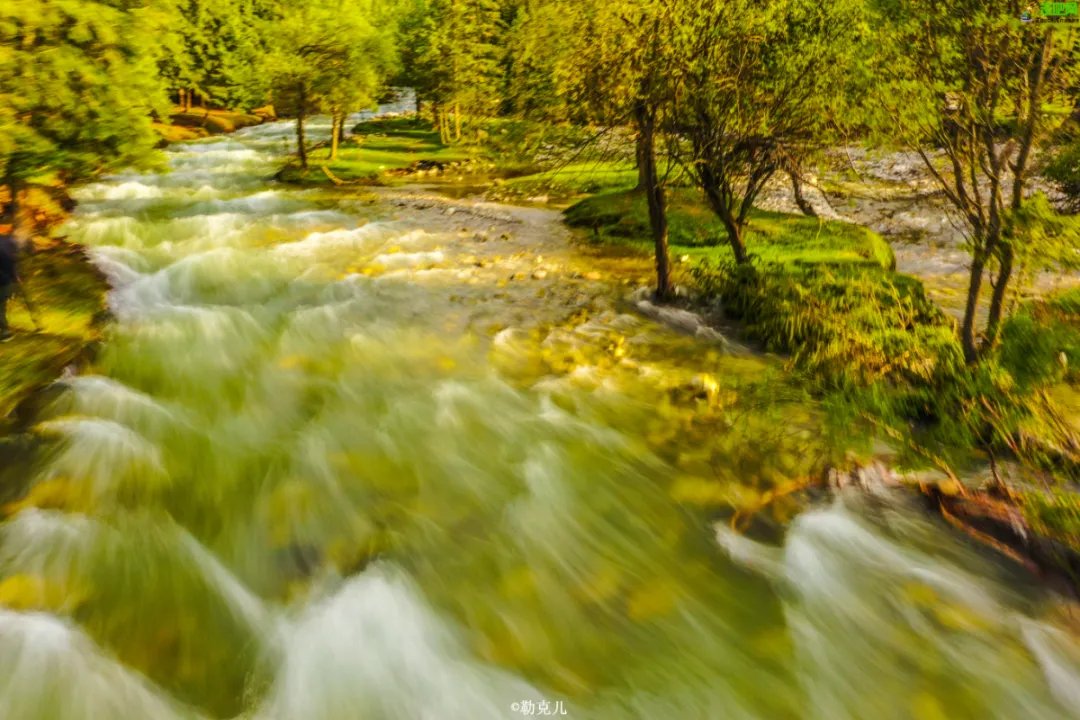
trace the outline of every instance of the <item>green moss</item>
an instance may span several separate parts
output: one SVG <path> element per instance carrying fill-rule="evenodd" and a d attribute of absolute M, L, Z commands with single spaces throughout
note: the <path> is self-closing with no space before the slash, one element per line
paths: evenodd
<path fill-rule="evenodd" d="M 106 314 L 105 303 L 107 283 L 79 247 L 58 241 L 25 257 L 22 263 L 21 273 L 35 312 L 33 318 L 21 297 L 13 297 L 8 304 L 8 317 L 15 337 L 0 345 L 0 423 L 11 423 L 13 411 L 33 393 L 59 377 L 64 368 L 84 357 L 89 345 L 98 340 Z M 34 319 L 41 326 L 35 329 Z"/>
<path fill-rule="evenodd" d="M 895 263 L 892 251 L 886 242 L 870 230 L 857 225 L 788 214 L 756 210 L 751 215 L 746 241 L 749 251 L 763 263 L 787 265 L 848 265 L 891 268 Z M 651 251 L 648 211 L 643 193 L 631 189 L 601 194 L 584 200 L 566 210 L 566 221 L 571 226 L 591 229 L 596 239 Z M 673 253 L 688 256 L 692 259 L 725 262 L 733 258 L 724 227 L 694 189 L 677 188 L 670 193 L 669 222 L 669 242 Z"/>

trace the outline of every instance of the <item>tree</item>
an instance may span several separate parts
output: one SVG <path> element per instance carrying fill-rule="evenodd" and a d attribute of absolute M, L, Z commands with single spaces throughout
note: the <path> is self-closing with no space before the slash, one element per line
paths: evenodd
<path fill-rule="evenodd" d="M 161 74 L 171 89 L 176 91 L 181 105 L 187 110 L 196 96 L 205 103 L 212 102 L 235 108 L 247 109 L 265 103 L 267 87 L 259 68 L 266 51 L 262 31 L 268 26 L 261 22 L 270 6 L 263 0 L 236 0 L 226 3 L 209 0 L 173 0 L 174 5 L 163 1 L 160 6 L 170 15 L 167 30 L 160 39 L 163 49 L 159 65 Z"/>
<path fill-rule="evenodd" d="M 437 119 L 444 142 L 462 140 L 465 118 L 485 118 L 495 114 L 501 103 L 503 84 L 503 59 L 504 27 L 499 0 L 430 0 L 427 8 L 432 20 L 424 26 L 428 29 L 426 51 L 420 62 L 429 72 L 429 91 L 437 105 Z M 452 114 L 453 128 L 449 123 Z"/>
<path fill-rule="evenodd" d="M 676 41 L 682 30 L 678 27 L 679 10 L 688 0 L 646 0 L 630 3 L 601 0 L 552 0 L 546 11 L 534 10 L 535 17 L 545 20 L 559 17 L 564 36 L 560 51 L 551 60 L 555 92 L 565 98 L 567 107 L 576 107 L 580 119 L 612 127 L 629 125 L 634 129 L 639 185 L 647 200 L 657 276 L 656 298 L 666 300 L 673 296 L 668 245 L 667 200 L 667 172 L 661 170 L 660 149 L 671 122 L 671 110 L 682 66 L 676 53 Z"/>
<path fill-rule="evenodd" d="M 333 116 L 332 153 L 336 151 L 336 145 L 346 113 L 371 105 L 381 83 L 392 67 L 392 44 L 371 23 L 378 10 L 372 2 L 344 2 L 340 0 L 316 0 L 311 2 L 282 4 L 272 27 L 272 52 L 267 63 L 270 69 L 272 94 L 276 108 L 282 113 L 295 116 L 298 156 L 303 169 L 309 167 L 305 125 L 307 117 L 326 110 Z"/>
<path fill-rule="evenodd" d="M 966 229 L 971 259 L 967 298 L 960 336 L 967 361 L 972 364 L 997 341 L 1006 298 L 1025 224 L 1010 221 L 1027 203 L 1032 162 L 1048 124 L 1045 102 L 1071 85 L 1067 61 L 1075 50 L 1075 31 L 1048 23 L 1022 23 L 1019 19 L 1028 4 L 1022 0 L 1002 0 L 991 4 L 975 0 L 957 0 L 946 13 L 930 0 L 880 0 L 877 7 L 882 22 L 891 25 L 893 38 L 880 69 L 883 80 L 881 98 L 891 134 L 918 153 Z M 983 286 L 988 280 L 992 288 L 983 340 L 978 339 L 978 312 Z"/>
<path fill-rule="evenodd" d="M 165 97 L 155 70 L 156 57 L 144 41 L 158 30 L 147 2 L 32 2 L 28 0 L 10 0 L 0 5 L 0 176 L 15 206 L 30 185 L 66 186 L 117 168 L 150 162 L 158 138 L 151 128 L 151 114 L 163 111 Z"/>
<path fill-rule="evenodd" d="M 725 3 L 687 3 L 678 23 L 683 31 L 678 56 L 686 65 L 676 113 L 679 133 L 686 139 L 684 162 L 714 212 L 722 222 L 737 263 L 749 261 L 745 235 L 749 214 L 760 191 L 777 172 L 786 172 L 793 178 L 797 200 L 802 201 L 798 179 L 804 160 L 826 142 L 837 119 L 834 111 L 844 99 L 862 38 L 862 2 L 858 0 L 735 0 Z"/>

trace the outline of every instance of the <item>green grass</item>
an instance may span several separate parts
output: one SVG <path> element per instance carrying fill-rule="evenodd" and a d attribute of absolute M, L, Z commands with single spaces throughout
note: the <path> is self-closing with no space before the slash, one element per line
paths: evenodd
<path fill-rule="evenodd" d="M 785 265 L 853 265 L 891 269 L 895 263 L 891 248 L 880 236 L 861 226 L 794 215 L 756 210 L 751 215 L 746 241 L 750 252 L 761 262 Z M 591 229 L 594 237 L 602 241 L 629 246 L 652 253 L 647 207 L 642 193 L 629 190 L 601 194 L 584 200 L 566 210 L 565 214 L 568 225 Z M 688 256 L 692 260 L 729 261 L 732 257 L 723 226 L 696 191 L 679 188 L 670 193 L 669 222 L 669 242 L 673 255 Z"/>
<path fill-rule="evenodd" d="M 327 185 L 335 182 L 321 169 L 324 165 L 335 178 L 348 184 L 389 185 L 412 182 L 460 184 L 490 187 L 489 195 L 496 199 L 512 200 L 538 196 L 577 198 L 589 193 L 634 187 L 638 178 L 632 160 L 607 156 L 589 145 L 592 136 L 583 128 L 505 119 L 488 119 L 468 129 L 465 136 L 475 142 L 443 143 L 433 125 L 425 119 L 406 116 L 374 119 L 354 126 L 352 136 L 339 147 L 338 158 L 329 161 L 329 146 L 320 146 L 310 151 L 308 172 L 302 171 L 294 159 L 281 173 L 281 179 L 302 184 Z M 441 168 L 442 172 L 431 172 L 431 166 Z"/>
<path fill-rule="evenodd" d="M 303 171 L 295 160 L 285 168 L 280 177 L 286 181 L 308 184 L 331 184 L 334 182 L 319 169 L 324 166 L 337 178 L 348 183 L 371 184 L 392 184 L 406 181 L 400 172 L 423 163 L 435 163 L 448 166 L 483 159 L 484 155 L 477 149 L 465 145 L 452 146 L 443 144 L 431 124 L 413 117 L 378 119 L 362 123 L 353 128 L 353 135 L 339 146 L 338 159 L 329 160 L 330 147 L 323 146 L 310 151 L 308 172 Z"/>
<path fill-rule="evenodd" d="M 633 189 L 637 182 L 637 171 L 632 163 L 622 160 L 585 160 L 555 165 L 549 169 L 534 172 L 497 183 L 496 196 L 503 199 L 540 196 L 559 199 L 580 197 L 589 194 Z"/>

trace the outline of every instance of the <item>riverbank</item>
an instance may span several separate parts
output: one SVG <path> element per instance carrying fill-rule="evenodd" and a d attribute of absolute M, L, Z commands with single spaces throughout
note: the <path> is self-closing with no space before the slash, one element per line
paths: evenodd
<path fill-rule="evenodd" d="M 92 360 L 95 347 L 100 341 L 109 316 L 107 302 L 108 282 L 80 244 L 49 236 L 63 223 L 74 206 L 66 188 L 34 187 L 27 191 L 23 204 L 24 221 L 32 228 L 30 247 L 21 260 L 20 270 L 26 295 L 17 294 L 8 301 L 8 317 L 13 333 L 12 340 L 0 344 L 0 440 L 19 428 L 23 420 L 25 406 L 66 372 L 78 370 Z M 268 117 L 267 113 L 248 114 L 225 110 L 199 110 L 186 113 L 176 107 L 169 124 L 154 123 L 165 143 L 189 141 L 263 123 Z"/>
<path fill-rule="evenodd" d="M 255 126 L 274 118 L 272 108 L 260 108 L 248 113 L 225 109 L 195 108 L 186 109 L 176 106 L 169 115 L 169 122 L 156 122 L 152 125 L 161 137 L 164 145 L 173 142 L 183 142 L 200 139 L 216 135 L 230 133 L 242 128 Z"/>
<path fill-rule="evenodd" d="M 636 172 L 624 138 L 593 138 L 587 131 L 571 126 L 550 126 L 522 121 L 491 119 L 478 132 L 486 139 L 480 144 L 445 144 L 429 121 L 411 114 L 383 116 L 357 124 L 340 145 L 337 158 L 331 160 L 329 143 L 320 143 L 310 148 L 308 169 L 303 169 L 294 157 L 279 172 L 278 179 L 295 184 L 317 186 L 323 185 L 398 186 L 410 184 L 429 184 L 456 195 L 481 194 L 493 201 L 534 203 L 563 206 L 587 194 L 635 185 Z"/>
<path fill-rule="evenodd" d="M 672 253 L 687 260 L 680 275 L 699 310 L 718 318 L 766 351 L 779 352 L 826 409 L 833 431 L 869 450 L 875 437 L 893 444 L 897 452 L 889 461 L 909 477 L 903 483 L 918 490 L 942 516 L 975 538 L 1013 558 L 1074 579 L 1080 575 L 1080 430 L 1076 402 L 1080 362 L 1080 295 L 1070 290 L 1026 303 L 1005 325 L 1000 349 L 977 369 L 965 365 L 952 318 L 930 299 L 920 279 L 894 271 L 893 253 L 875 232 L 846 223 L 755 210 L 748 245 L 755 258 L 749 267 L 734 266 L 722 229 L 701 204 L 675 190 L 671 209 Z M 632 191 L 591 197 L 566 210 L 567 223 L 587 229 L 594 242 L 633 248 L 644 256 L 652 252 L 643 199 Z"/>
<path fill-rule="evenodd" d="M 20 271 L 26 296 L 18 293 L 8 301 L 8 317 L 14 336 L 0 345 L 0 437 L 18 428 L 23 418 L 21 408 L 40 391 L 67 371 L 80 368 L 91 359 L 94 346 L 100 341 L 108 316 L 106 297 L 108 286 L 104 277 L 92 263 L 82 247 L 59 239 L 35 238 L 33 251 L 22 258 Z"/>
<path fill-rule="evenodd" d="M 757 209 L 751 218 L 750 249 L 755 256 L 753 268 L 734 268 L 722 226 L 692 190 L 672 188 L 669 239 L 678 282 L 688 289 L 690 308 L 763 351 L 780 353 L 793 377 L 824 406 L 831 445 L 853 452 L 838 465 L 842 473 L 881 460 L 879 439 L 891 444 L 887 462 L 947 520 L 1013 559 L 1036 558 L 1041 569 L 1070 573 L 1080 550 L 1080 509 L 1075 491 L 1078 462 L 1076 414 L 1068 399 L 1077 397 L 1077 317 L 1068 295 L 1032 303 L 1007 324 L 1000 359 L 975 371 L 966 367 L 956 337 L 954 319 L 934 301 L 919 278 L 898 272 L 895 250 L 877 232 L 852 222 Z M 298 184 L 379 186 L 423 182 L 445 194 L 478 193 L 497 200 L 567 205 L 566 224 L 584 230 L 592 245 L 645 259 L 653 253 L 643 198 L 631 189 L 636 179 L 626 158 L 580 164 L 530 161 L 523 155 L 503 154 L 505 165 L 491 149 L 444 145 L 434 130 L 413 116 L 362 122 L 335 162 L 315 159 L 306 175 L 292 164 L 280 176 Z M 829 483 L 826 468 L 802 469 L 799 488 L 781 482 L 734 509 L 737 517 L 768 508 L 777 491 L 791 501 Z"/>

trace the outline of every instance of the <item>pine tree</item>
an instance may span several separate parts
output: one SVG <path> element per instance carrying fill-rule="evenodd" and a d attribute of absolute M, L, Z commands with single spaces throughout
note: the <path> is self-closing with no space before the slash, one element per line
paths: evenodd
<path fill-rule="evenodd" d="M 157 17 L 147 2 L 95 2 L 88 0 L 10 0 L 0 4 L 0 149 L 0 177 L 15 204 L 29 185 L 67 186 L 119 167 L 149 162 L 158 139 L 151 126 L 151 115 L 164 109 L 164 94 L 155 71 L 155 47 L 144 39 L 155 35 Z"/>

